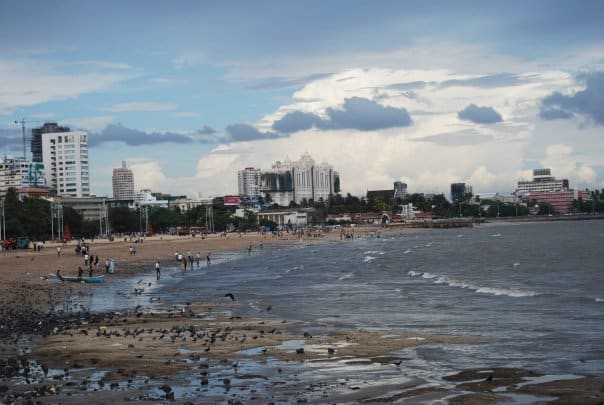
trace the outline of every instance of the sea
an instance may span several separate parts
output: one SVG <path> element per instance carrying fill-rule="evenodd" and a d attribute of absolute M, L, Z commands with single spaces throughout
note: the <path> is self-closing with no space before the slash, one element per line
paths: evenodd
<path fill-rule="evenodd" d="M 301 386 L 306 388 L 305 400 L 316 400 L 338 392 L 339 386 L 387 384 L 417 378 L 425 386 L 447 387 L 442 377 L 467 369 L 506 367 L 529 369 L 560 379 L 583 375 L 604 376 L 604 221 L 587 221 L 485 224 L 473 228 L 383 231 L 350 240 L 318 242 L 299 241 L 289 246 L 253 247 L 250 255 L 247 251 L 216 254 L 211 265 L 202 264 L 183 275 L 176 266 L 163 269 L 161 280 L 138 297 L 127 293 L 138 285 L 147 283 L 147 279 L 122 286 L 124 301 L 95 294 L 92 310 L 112 310 L 136 304 L 150 306 L 154 300 L 176 305 L 192 302 L 228 302 L 227 293 L 234 294 L 238 315 L 298 323 L 300 329 L 312 335 L 320 335 L 335 331 L 369 331 L 387 335 L 418 333 L 458 336 L 477 336 L 484 339 L 464 343 L 428 344 L 402 350 L 392 354 L 404 359 L 403 369 L 392 365 L 367 362 L 309 362 L 297 364 L 272 362 L 241 361 L 240 368 L 266 377 L 233 384 L 232 391 L 243 397 L 251 390 L 257 395 L 271 395 L 274 400 L 285 399 Z M 277 388 L 272 379 L 277 367 L 290 376 Z M 185 383 L 176 393 L 184 398 L 189 391 Z M 535 398 L 517 397 L 518 403 L 531 402 Z M 313 383 L 322 386 L 313 394 Z M 305 342 L 292 342 L 293 347 Z"/>

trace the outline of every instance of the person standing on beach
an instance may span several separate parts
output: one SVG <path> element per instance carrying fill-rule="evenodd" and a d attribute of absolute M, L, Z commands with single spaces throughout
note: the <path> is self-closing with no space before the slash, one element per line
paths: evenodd
<path fill-rule="evenodd" d="M 207 266 L 209 266 L 211 263 L 211 252 L 209 252 L 206 257 L 207 262 Z"/>
<path fill-rule="evenodd" d="M 110 273 L 114 273 L 116 268 L 115 262 L 113 258 L 110 261 L 109 267 L 109 271 Z"/>
<path fill-rule="evenodd" d="M 60 258 L 61 252 L 61 246 L 58 246 L 57 249 L 57 254 Z"/>
<path fill-rule="evenodd" d="M 110 263 L 108 258 L 106 258 L 105 265 L 106 272 L 108 275 L 109 271 Z"/>
<path fill-rule="evenodd" d="M 200 264 L 200 252 L 197 252 L 196 255 L 196 260 L 197 268 L 199 268 Z"/>
<path fill-rule="evenodd" d="M 248 255 L 251 255 L 252 247 L 252 245 L 251 242 L 248 248 Z"/>
<path fill-rule="evenodd" d="M 155 264 L 156 275 L 156 279 L 159 280 L 160 278 L 161 273 L 160 272 L 160 263 L 159 258 L 158 258 Z"/>
<path fill-rule="evenodd" d="M 78 280 L 81 280 L 82 279 L 83 271 L 82 267 L 80 265 L 78 268 Z"/>

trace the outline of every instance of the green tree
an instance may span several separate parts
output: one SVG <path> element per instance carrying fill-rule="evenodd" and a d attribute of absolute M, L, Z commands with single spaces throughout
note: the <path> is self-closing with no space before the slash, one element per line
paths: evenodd
<path fill-rule="evenodd" d="M 135 232 L 139 230 L 139 217 L 137 212 L 133 211 L 126 207 L 116 207 L 114 208 L 110 208 L 109 212 L 109 216 L 113 232 L 118 233 L 126 233 Z"/>

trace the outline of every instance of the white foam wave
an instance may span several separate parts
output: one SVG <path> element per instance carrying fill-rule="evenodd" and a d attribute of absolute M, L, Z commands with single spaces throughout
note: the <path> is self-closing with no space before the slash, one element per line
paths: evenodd
<path fill-rule="evenodd" d="M 372 256 L 365 256 L 364 260 L 362 261 L 365 262 L 370 262 L 376 259 L 376 257 Z"/>
<path fill-rule="evenodd" d="M 304 267 L 302 264 L 301 266 L 297 266 L 290 268 L 285 271 L 286 274 L 292 272 L 292 271 L 303 270 L 304 268 Z"/>
<path fill-rule="evenodd" d="M 501 237 L 501 235 L 502 234 L 499 233 L 491 235 L 491 237 Z"/>
<path fill-rule="evenodd" d="M 369 255 L 375 254 L 379 255 L 383 255 L 386 253 L 383 251 L 375 250 L 372 250 L 364 252 L 364 254 Z"/>
<path fill-rule="evenodd" d="M 443 284 L 451 287 L 471 290 L 478 293 L 489 294 L 497 296 L 522 297 L 530 297 L 540 295 L 540 293 L 529 290 L 523 290 L 515 288 L 502 288 L 486 287 L 451 278 L 445 275 L 440 275 L 424 272 L 409 271 L 407 275 L 421 277 L 425 279 L 432 279 L 434 284 Z"/>
<path fill-rule="evenodd" d="M 595 301 L 598 302 L 604 302 L 604 298 L 596 298 Z"/>
<path fill-rule="evenodd" d="M 338 278 L 338 280 L 342 281 L 343 280 L 349 279 L 354 277 L 355 273 L 353 272 L 354 273 L 349 273 L 345 274 Z"/>
<path fill-rule="evenodd" d="M 412 250 L 410 249 L 408 249 L 403 252 L 404 254 L 408 254 L 412 252 Z"/>

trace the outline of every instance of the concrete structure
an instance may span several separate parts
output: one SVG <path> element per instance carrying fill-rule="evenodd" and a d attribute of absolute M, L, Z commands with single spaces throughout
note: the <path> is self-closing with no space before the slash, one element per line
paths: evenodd
<path fill-rule="evenodd" d="M 180 198 L 170 202 L 170 207 L 178 207 L 181 213 L 184 213 L 199 206 L 211 206 L 213 203 L 213 198 L 197 199 Z"/>
<path fill-rule="evenodd" d="M 0 197 L 5 195 L 9 188 L 21 189 L 22 188 L 42 188 L 46 186 L 46 179 L 44 176 L 44 167 L 43 163 L 33 163 L 21 158 L 5 157 L 0 163 Z"/>
<path fill-rule="evenodd" d="M 262 173 L 261 192 L 269 194 L 273 202 L 283 206 L 288 206 L 292 200 L 297 204 L 307 201 L 323 201 L 327 202 L 330 196 L 340 191 L 340 182 L 338 173 L 325 161 L 319 164 L 314 161 L 310 155 L 306 152 L 301 157 L 299 161 L 293 162 L 289 160 L 282 162 L 278 161 L 272 166 L 271 170 Z"/>
<path fill-rule="evenodd" d="M 464 199 L 467 195 L 472 193 L 472 187 L 463 183 L 453 183 L 450 185 L 451 199 L 452 203 L 456 203 Z"/>
<path fill-rule="evenodd" d="M 306 212 L 290 211 L 266 211 L 264 212 L 259 212 L 257 215 L 259 220 L 266 220 L 274 222 L 278 225 L 303 226 L 306 225 L 308 220 L 308 216 Z"/>
<path fill-rule="evenodd" d="M 260 191 L 262 176 L 261 170 L 249 167 L 238 172 L 238 190 L 239 196 L 244 196 L 253 199 L 258 198 L 260 195 L 261 191 Z"/>
<path fill-rule="evenodd" d="M 525 197 L 530 196 L 534 193 L 553 192 L 557 192 L 569 189 L 569 183 L 567 179 L 559 180 L 552 176 L 550 169 L 533 169 L 533 180 L 529 181 L 518 181 L 518 185 L 515 194 L 519 197 Z"/>
<path fill-rule="evenodd" d="M 573 212 L 573 201 L 580 198 L 584 200 L 590 200 L 591 197 L 587 191 L 581 190 L 570 190 L 566 189 L 561 191 L 539 192 L 532 192 L 529 199 L 536 201 L 537 204 L 542 203 L 550 204 L 554 211 L 552 213 L 565 214 Z"/>
<path fill-rule="evenodd" d="M 119 200 L 130 200 L 134 199 L 134 182 L 132 170 L 128 169 L 124 160 L 121 168 L 114 168 L 112 178 L 113 198 Z"/>
<path fill-rule="evenodd" d="M 145 206 L 154 207 L 169 208 L 169 200 L 157 200 L 155 196 L 148 189 L 144 189 L 135 194 L 134 201 L 135 207 L 141 207 Z"/>
<path fill-rule="evenodd" d="M 89 175 L 88 148 L 88 136 L 86 132 L 80 131 L 73 132 L 53 133 L 46 133 L 42 138 L 42 160 L 44 164 L 46 180 L 49 187 L 55 191 L 57 195 L 78 198 L 90 196 Z"/>
<path fill-rule="evenodd" d="M 399 181 L 395 181 L 394 184 L 394 199 L 401 198 L 399 199 L 404 199 L 408 196 L 407 185 L 406 183 Z"/>
<path fill-rule="evenodd" d="M 61 133 L 70 132 L 70 127 L 64 127 L 60 126 L 55 122 L 47 122 L 41 127 L 32 129 L 32 137 L 30 147 L 31 145 L 32 161 L 35 162 L 42 162 L 43 160 L 42 141 L 44 134 L 51 133 Z"/>
<path fill-rule="evenodd" d="M 57 197 L 50 200 L 56 204 L 61 204 L 72 208 L 80 214 L 84 220 L 91 221 L 98 221 L 104 218 L 107 200 L 105 197 L 88 197 L 84 198 L 70 197 Z"/>

